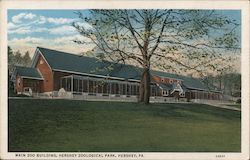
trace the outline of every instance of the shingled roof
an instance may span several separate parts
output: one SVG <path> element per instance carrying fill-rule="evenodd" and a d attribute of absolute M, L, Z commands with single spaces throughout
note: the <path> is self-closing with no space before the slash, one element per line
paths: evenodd
<path fill-rule="evenodd" d="M 43 78 L 40 74 L 36 68 L 27 67 L 17 66 L 15 68 L 15 74 L 17 74 L 22 77 L 25 78 L 36 79 L 40 79 L 42 80 Z"/>
<path fill-rule="evenodd" d="M 107 61 L 101 61 L 97 59 L 92 57 L 88 57 L 80 55 L 72 54 L 64 52 L 49 49 L 38 47 L 38 49 L 44 57 L 52 69 L 53 70 L 67 71 L 72 72 L 89 74 L 97 76 L 107 76 L 125 79 L 129 79 L 140 80 L 140 74 L 142 70 L 142 69 L 131 65 L 117 64 Z M 112 67 L 112 69 L 109 68 Z"/>
<path fill-rule="evenodd" d="M 99 76 L 108 76 L 116 78 L 125 79 L 140 80 L 140 76 L 142 72 L 142 68 L 136 67 L 131 65 L 117 64 L 111 62 L 105 61 L 101 61 L 95 58 L 72 54 L 55 50 L 39 47 L 37 48 L 44 57 L 52 69 L 56 71 L 65 71 L 75 73 L 83 74 L 87 74 Z M 182 80 L 185 87 L 189 89 L 205 90 L 209 90 L 199 79 L 164 72 L 160 71 L 151 70 L 151 75 L 170 78 Z M 112 70 L 104 68 L 108 68 L 112 65 Z"/>

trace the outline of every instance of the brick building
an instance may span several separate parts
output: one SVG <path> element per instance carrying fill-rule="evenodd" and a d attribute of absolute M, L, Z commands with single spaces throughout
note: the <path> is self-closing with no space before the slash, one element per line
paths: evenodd
<path fill-rule="evenodd" d="M 60 96 L 59 92 L 63 90 L 65 92 L 72 95 L 83 95 L 85 94 L 92 95 L 111 96 L 109 95 L 122 96 L 138 96 L 139 92 L 140 76 L 142 72 L 142 69 L 131 65 L 117 64 L 111 62 L 98 60 L 94 58 L 76 55 L 49 49 L 38 47 L 36 50 L 33 58 L 31 67 L 16 67 L 12 77 L 14 84 L 15 92 L 19 94 L 26 92 L 46 94 L 50 96 Z M 216 100 L 221 99 L 222 96 L 220 92 L 215 90 L 211 90 L 204 85 L 201 81 L 195 78 L 177 75 L 164 72 L 151 70 L 151 97 L 170 97 L 192 99 L 207 99 Z"/>

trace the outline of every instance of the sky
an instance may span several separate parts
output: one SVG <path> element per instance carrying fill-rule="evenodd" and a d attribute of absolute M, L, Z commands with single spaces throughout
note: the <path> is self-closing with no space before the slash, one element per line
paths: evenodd
<path fill-rule="evenodd" d="M 79 20 L 77 14 L 74 13 L 78 10 L 8 10 L 8 45 L 14 50 L 20 50 L 23 54 L 27 51 L 29 51 L 32 57 L 37 46 L 54 49 L 65 51 L 65 52 L 76 53 L 76 54 L 87 51 L 93 48 L 93 46 L 85 46 L 77 44 L 72 40 L 77 39 L 83 39 L 71 24 Z M 236 22 L 241 23 L 240 10 L 219 10 L 215 12 L 217 12 L 224 15 L 236 20 Z M 85 22 L 81 22 L 82 23 L 78 23 L 86 28 L 92 27 Z M 82 10 L 83 14 L 88 17 L 89 13 L 88 10 Z M 240 28 L 238 31 L 240 32 Z"/>
<path fill-rule="evenodd" d="M 71 25 L 73 22 L 78 21 L 78 16 L 74 13 L 78 10 L 8 10 L 8 45 L 14 50 L 19 50 L 23 53 L 27 51 L 31 52 L 31 57 L 34 53 L 36 46 L 61 50 L 68 52 L 75 53 L 80 53 L 92 49 L 92 47 L 88 47 L 77 44 L 72 41 L 75 39 L 82 39 L 82 38 Z M 86 23 L 82 23 L 80 24 L 86 27 L 92 27 Z M 88 11 L 82 12 L 86 15 L 88 15 Z"/>

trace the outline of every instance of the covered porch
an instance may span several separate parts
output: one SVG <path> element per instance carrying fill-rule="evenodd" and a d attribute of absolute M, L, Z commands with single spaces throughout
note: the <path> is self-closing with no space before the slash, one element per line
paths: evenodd
<path fill-rule="evenodd" d="M 85 76 L 74 75 L 70 75 L 70 76 L 61 77 L 60 80 L 60 88 L 64 88 L 65 92 L 70 92 L 74 94 L 84 94 L 93 95 L 100 94 L 105 96 L 106 95 L 114 95 L 118 96 L 120 95 L 135 96 L 139 95 L 139 84 L 138 82 L 124 81 L 113 80 L 106 78 L 97 78 Z"/>

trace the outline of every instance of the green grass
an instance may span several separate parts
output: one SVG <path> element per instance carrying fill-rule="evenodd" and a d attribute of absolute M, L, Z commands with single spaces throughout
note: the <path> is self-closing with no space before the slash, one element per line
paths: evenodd
<path fill-rule="evenodd" d="M 8 97 L 29 97 L 29 96 L 21 94 L 18 94 L 14 93 L 14 89 L 13 88 L 9 88 L 8 91 Z"/>
<path fill-rule="evenodd" d="M 13 97 L 17 95 L 14 93 L 14 89 L 13 88 L 9 88 L 8 91 L 8 96 L 11 97 Z"/>
<path fill-rule="evenodd" d="M 232 107 L 241 108 L 241 104 L 227 104 L 227 106 Z"/>
<path fill-rule="evenodd" d="M 147 106 L 135 103 L 115 102 L 93 102 L 65 100 L 20 100 L 9 99 L 9 151 L 111 151 L 156 151 L 197 152 L 202 151 L 229 152 L 240 152 L 240 131 L 241 127 L 240 120 L 240 112 L 222 109 L 200 104 L 152 104 Z"/>

